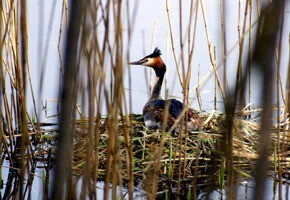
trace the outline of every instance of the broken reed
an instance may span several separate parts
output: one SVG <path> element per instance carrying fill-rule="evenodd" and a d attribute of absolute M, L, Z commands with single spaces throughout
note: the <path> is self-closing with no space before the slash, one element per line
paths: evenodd
<path fill-rule="evenodd" d="M 67 117 L 70 125 L 69 129 L 65 129 L 60 134 L 65 134 L 73 140 L 76 149 L 66 154 L 69 162 L 74 164 L 73 170 L 79 170 L 78 177 L 82 178 L 80 195 L 76 193 L 76 183 L 70 171 L 60 163 L 56 167 L 64 169 L 64 181 L 66 189 L 59 187 L 60 192 L 55 194 L 57 198 L 69 191 L 70 198 L 96 198 L 98 194 L 94 183 L 99 180 L 105 180 L 105 199 L 112 193 L 112 198 L 116 198 L 118 192 L 117 187 L 128 186 L 129 198 L 133 200 L 134 182 L 138 176 L 134 171 L 137 163 L 134 142 L 140 138 L 134 135 L 138 132 L 132 116 L 128 115 L 131 111 L 131 106 L 127 108 L 127 103 L 124 93 L 123 77 L 126 66 L 124 64 L 130 57 L 130 42 L 131 33 L 136 13 L 129 13 L 131 1 L 115 2 L 109 1 L 87 1 L 82 4 L 82 16 L 79 42 L 72 44 L 78 51 L 75 57 L 67 57 L 67 61 L 63 62 L 61 41 L 65 40 L 62 33 L 66 31 L 66 26 L 72 27 L 77 24 L 68 22 L 67 2 L 63 1 L 59 48 L 62 75 L 66 76 L 68 72 L 66 68 L 68 59 L 75 59 L 77 64 L 73 77 L 74 87 L 70 85 L 72 105 L 70 114 L 63 112 L 63 116 Z M 226 106 L 234 93 L 234 103 L 242 96 L 243 105 L 250 103 L 251 92 L 249 83 L 249 100 L 246 104 L 244 84 L 251 79 L 251 47 L 246 53 L 243 47 L 245 39 L 249 39 L 249 47 L 252 43 L 252 28 L 258 24 L 259 19 L 253 21 L 253 12 L 257 13 L 259 17 L 263 16 L 259 0 L 254 3 L 250 0 L 245 1 L 243 26 L 240 25 L 241 15 L 241 1 L 239 1 L 238 24 L 239 30 L 239 36 L 237 44 L 239 48 L 239 60 L 237 68 L 237 82 L 235 88 L 228 86 L 227 67 L 226 61 L 228 56 L 236 47 L 227 50 L 225 11 L 225 2 L 220 0 L 222 53 L 222 59 L 221 64 L 217 63 L 216 55 L 220 55 L 219 49 L 214 52 L 207 20 L 206 11 L 203 0 L 191 0 L 189 19 L 185 19 L 182 14 L 186 7 L 179 0 L 179 37 L 173 35 L 174 29 L 172 25 L 169 1 L 165 3 L 167 13 L 171 46 L 177 74 L 183 91 L 183 102 L 190 105 L 190 96 L 195 90 L 201 91 L 206 79 L 207 81 L 213 73 L 217 82 L 218 90 Z M 21 174 L 19 178 L 23 181 L 24 174 L 28 174 L 30 182 L 34 179 L 30 172 L 34 170 L 33 165 L 35 150 L 28 135 L 28 123 L 31 124 L 29 131 L 36 132 L 37 137 L 43 133 L 35 124 L 27 113 L 25 100 L 27 96 L 26 89 L 31 91 L 31 98 L 34 103 L 34 114 L 38 123 L 37 107 L 30 78 L 29 61 L 27 42 L 28 35 L 25 26 L 27 19 L 25 12 L 25 1 L 18 3 L 14 1 L 1 1 L 1 8 L 1 61 L 1 107 L 1 154 L 2 158 L 5 154 L 9 158 L 11 169 L 19 167 Z M 177 193 L 181 193 L 181 183 L 187 177 L 186 164 L 191 161 L 193 179 L 189 183 L 195 188 L 198 183 L 198 176 L 200 168 L 199 158 L 200 148 L 204 145 L 200 139 L 197 140 L 196 152 L 192 152 L 191 141 L 187 140 L 192 136 L 188 131 L 184 133 L 180 131 L 177 136 L 171 138 L 170 148 L 168 173 L 171 182 L 176 182 Z M 238 165 L 234 159 L 236 134 L 237 129 L 235 110 L 235 106 L 226 110 L 228 118 L 224 152 L 227 152 L 223 164 L 212 164 L 227 173 L 221 173 L 220 188 L 235 188 L 233 181 L 236 179 L 235 169 Z M 155 199 L 159 186 L 159 173 L 164 163 L 163 154 L 166 149 L 168 136 L 163 129 L 159 143 L 154 144 L 154 150 L 159 153 L 151 155 L 149 150 L 143 149 L 137 151 L 154 167 L 146 170 L 147 179 L 144 186 L 148 198 Z M 211 67 L 208 74 L 201 79 L 195 87 L 190 86 L 191 77 L 197 70 L 192 62 L 195 49 L 196 25 L 198 20 L 202 20 L 204 25 Z M 286 156 L 284 151 L 288 145 L 286 125 L 277 129 L 278 137 L 283 127 L 283 140 L 277 139 L 278 174 L 281 183 L 281 171 L 288 163 L 282 163 Z M 283 84 L 277 70 L 277 101 L 282 96 L 283 103 L 286 102 L 281 92 Z M 243 72 L 242 59 L 242 54 L 248 54 L 247 73 Z M 286 123 L 286 114 L 279 116 L 280 110 L 278 105 L 278 128 L 281 121 Z M 277 49 L 277 65 L 280 66 L 281 46 L 281 40 Z M 15 134 L 22 134 L 21 140 L 18 147 L 13 145 L 18 140 Z M 19 166 L 15 165 L 15 154 L 21 155 Z M 75 110 L 78 104 L 83 105 L 79 116 Z M 225 67 L 221 78 L 218 70 L 220 66 Z M 21 198 L 25 194 L 21 186 L 18 193 Z M 152 132 L 145 130 L 145 135 L 154 136 Z M 103 112 L 108 113 L 103 123 L 102 116 Z M 81 159 L 76 161 L 79 152 L 83 153 Z M 80 151 L 76 145 L 81 141 L 82 147 Z M 193 160 L 189 159 L 190 153 L 195 153 Z M 192 197 L 196 198 L 196 191 L 192 189 Z M 30 82 L 29 87 L 25 81 L 27 76 Z M 228 193 L 228 197 L 234 197 L 233 193 Z M 141 145 L 148 145 L 146 139 Z M 137 7 L 138 3 L 134 2 L 133 8 Z M 84 120 L 88 114 L 88 124 Z M 178 120 L 185 121 L 182 115 Z M 202 13 L 202 18 L 199 18 L 198 12 Z M 41 73 L 44 77 L 44 66 Z M 246 27 L 247 18 L 250 22 Z M 131 75 L 129 67 L 127 74 Z M 245 73 L 250 75 L 245 79 Z M 80 160 L 82 164 L 75 165 Z M 64 82 L 62 88 L 67 87 Z M 199 137 L 203 133 L 196 133 Z M 244 91 L 238 95 L 239 90 Z M 123 29 L 129 30 L 123 33 Z M 198 100 L 201 92 L 198 92 Z M 81 122 L 79 127 L 78 118 Z"/>

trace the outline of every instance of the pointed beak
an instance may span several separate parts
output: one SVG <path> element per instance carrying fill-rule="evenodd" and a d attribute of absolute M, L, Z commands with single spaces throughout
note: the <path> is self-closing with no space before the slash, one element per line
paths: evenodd
<path fill-rule="evenodd" d="M 128 64 L 133 65 L 142 65 L 146 62 L 148 61 L 145 59 L 141 59 L 141 60 L 133 62 L 129 62 Z"/>

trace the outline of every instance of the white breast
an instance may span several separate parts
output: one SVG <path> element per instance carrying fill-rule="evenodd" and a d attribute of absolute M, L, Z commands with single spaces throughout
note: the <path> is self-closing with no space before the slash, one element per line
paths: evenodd
<path fill-rule="evenodd" d="M 145 126 L 149 128 L 152 127 L 156 127 L 157 125 L 158 124 L 154 121 L 150 120 L 145 120 L 144 123 L 145 121 Z"/>

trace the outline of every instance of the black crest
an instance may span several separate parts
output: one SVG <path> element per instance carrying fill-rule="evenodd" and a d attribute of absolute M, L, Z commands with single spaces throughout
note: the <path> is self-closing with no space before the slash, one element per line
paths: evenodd
<path fill-rule="evenodd" d="M 156 48 L 155 48 L 153 53 L 147 56 L 146 57 L 146 58 L 150 58 L 159 57 L 161 54 L 162 56 L 160 49 L 159 50 L 157 46 Z"/>

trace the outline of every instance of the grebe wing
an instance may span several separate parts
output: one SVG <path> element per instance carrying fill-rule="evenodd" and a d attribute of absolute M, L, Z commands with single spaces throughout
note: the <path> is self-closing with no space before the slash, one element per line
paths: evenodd
<path fill-rule="evenodd" d="M 157 100 L 149 102 L 144 106 L 143 113 L 144 114 L 150 110 L 151 112 L 157 110 L 159 111 L 157 112 L 164 112 L 165 107 L 168 102 L 169 104 L 169 108 L 168 112 L 173 118 L 177 118 L 180 114 L 182 110 L 183 106 L 181 102 L 175 99 L 170 99 L 166 100 Z"/>

